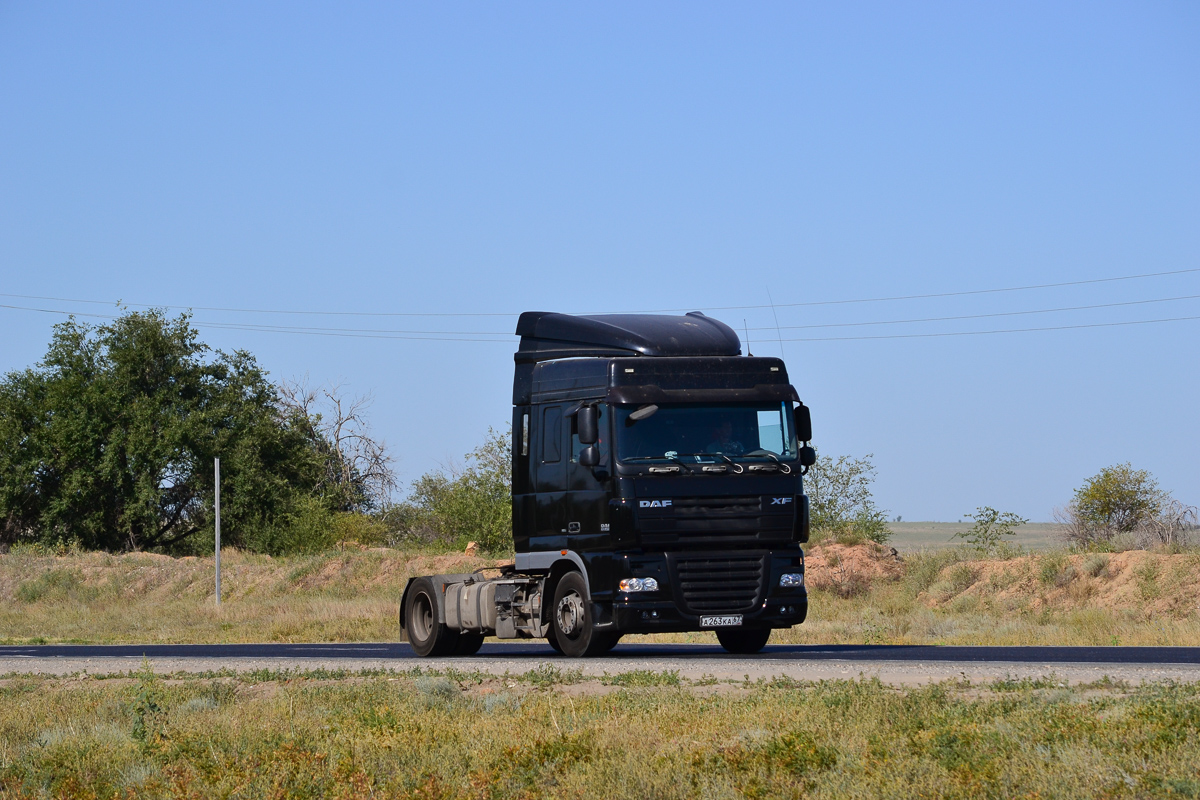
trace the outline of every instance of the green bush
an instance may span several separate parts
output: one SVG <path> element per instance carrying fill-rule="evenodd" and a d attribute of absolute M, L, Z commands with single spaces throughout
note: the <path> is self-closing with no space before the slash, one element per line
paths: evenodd
<path fill-rule="evenodd" d="M 1048 585 L 1056 583 L 1061 575 L 1063 575 L 1068 567 L 1068 561 L 1066 555 L 1062 553 L 1055 552 L 1043 556 L 1040 560 L 1039 567 L 1039 578 L 1042 583 Z"/>
<path fill-rule="evenodd" d="M 484 551 L 492 553 L 508 552 L 512 549 L 511 472 L 510 459 L 511 435 L 490 428 L 484 443 L 467 455 L 465 467 L 444 469 L 426 474 L 413 483 L 408 498 L 384 512 L 381 519 L 392 532 L 390 537 L 393 544 L 403 543 L 434 544 L 460 550 L 473 540 Z"/>
<path fill-rule="evenodd" d="M 872 453 L 860 459 L 847 456 L 832 457 L 820 456 L 807 475 L 805 487 L 810 502 L 811 524 L 815 541 L 830 537 L 842 543 L 853 544 L 869 540 L 882 544 L 890 538 L 886 512 L 876 507 L 871 494 L 871 486 L 877 473 L 871 462 Z"/>
<path fill-rule="evenodd" d="M 1027 523 L 1027 520 L 1012 512 L 1000 512 L 990 507 L 980 507 L 970 516 L 974 521 L 972 528 L 967 531 L 954 534 L 951 538 L 961 538 L 981 553 L 986 555 L 995 554 L 1000 550 L 1001 546 L 1010 543 L 1005 537 L 1013 537 L 1016 528 Z"/>
<path fill-rule="evenodd" d="M 1159 487 L 1156 479 L 1147 470 L 1135 470 L 1128 462 L 1104 468 L 1075 491 L 1074 497 L 1066 508 L 1056 511 L 1056 520 L 1065 525 L 1067 540 L 1080 546 L 1118 551 L 1160 545 L 1179 547 L 1185 545 L 1197 530 L 1200 511 L 1178 500 Z"/>

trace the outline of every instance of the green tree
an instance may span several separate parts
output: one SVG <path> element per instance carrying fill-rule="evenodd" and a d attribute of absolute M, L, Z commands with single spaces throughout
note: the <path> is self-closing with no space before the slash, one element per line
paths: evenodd
<path fill-rule="evenodd" d="M 885 511 L 876 507 L 870 490 L 877 473 L 871 461 L 872 453 L 862 458 L 820 456 L 805 478 L 805 489 L 810 501 L 811 526 L 815 531 L 832 535 L 845 541 L 860 541 L 866 539 L 880 543 L 886 542 L 890 535 Z"/>
<path fill-rule="evenodd" d="M 488 552 L 510 551 L 512 547 L 511 472 L 511 434 L 490 428 L 483 443 L 466 456 L 466 465 L 460 468 L 452 467 L 427 473 L 413 483 L 408 497 L 387 512 L 385 518 L 397 531 L 399 538 L 426 543 L 436 543 L 459 549 L 472 540 Z"/>
<path fill-rule="evenodd" d="M 1145 470 L 1134 469 L 1129 462 L 1104 468 L 1078 488 L 1068 506 L 1056 512 L 1057 521 L 1065 525 L 1067 538 L 1077 544 L 1086 545 L 1111 542 L 1118 534 L 1130 534 L 1143 546 L 1153 543 L 1166 544 L 1178 543 L 1196 528 L 1197 512 L 1195 508 L 1181 503 L 1160 487 L 1152 474 Z"/>
<path fill-rule="evenodd" d="M 980 507 L 970 516 L 974 521 L 972 528 L 967 531 L 954 534 L 951 538 L 962 538 L 969 544 L 984 553 L 994 553 L 1007 538 L 1014 536 L 1016 528 L 1029 522 L 1013 512 L 1000 512 L 990 507 Z"/>
<path fill-rule="evenodd" d="M 1096 475 L 1088 479 L 1075 493 L 1070 506 L 1086 526 L 1092 529 L 1119 532 L 1131 532 L 1156 516 L 1167 496 L 1158 486 L 1156 479 L 1147 470 L 1134 470 L 1129 462 L 1104 468 Z"/>
<path fill-rule="evenodd" d="M 221 457 L 223 537 L 229 544 L 255 547 L 294 512 L 300 499 L 311 495 L 323 468 L 313 436 L 281 413 L 276 390 L 248 352 L 210 353 L 185 315 L 170 320 L 160 311 L 126 313 L 111 324 L 94 328 L 73 320 L 57 325 L 47 354 L 38 366 L 7 375 L 0 386 L 0 536 L 5 541 L 33 540 L 49 544 L 77 541 L 84 547 L 114 551 L 170 547 L 212 528 L 213 457 Z"/>

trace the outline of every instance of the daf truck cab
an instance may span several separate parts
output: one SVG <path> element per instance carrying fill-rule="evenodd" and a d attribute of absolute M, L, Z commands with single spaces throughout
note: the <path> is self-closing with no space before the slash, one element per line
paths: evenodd
<path fill-rule="evenodd" d="M 809 508 L 802 477 L 815 460 L 809 414 L 780 359 L 742 355 L 739 337 L 729 326 L 702 314 L 577 316 L 529 311 L 519 317 L 512 418 L 512 521 L 515 561 L 490 578 L 481 573 L 416 577 L 409 581 L 400 600 L 402 633 L 421 656 L 470 655 L 486 638 L 544 638 L 553 649 L 572 657 L 604 654 L 625 634 L 711 630 L 730 653 L 754 653 L 764 648 L 772 630 L 800 624 L 807 614 L 803 545 L 809 537 Z"/>

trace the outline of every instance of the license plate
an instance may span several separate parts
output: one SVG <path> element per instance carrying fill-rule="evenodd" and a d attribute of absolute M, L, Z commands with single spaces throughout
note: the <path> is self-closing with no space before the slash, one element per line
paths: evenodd
<path fill-rule="evenodd" d="M 705 628 L 725 627 L 740 626 L 743 624 L 743 615 L 715 615 L 711 616 L 700 616 L 700 627 Z"/>

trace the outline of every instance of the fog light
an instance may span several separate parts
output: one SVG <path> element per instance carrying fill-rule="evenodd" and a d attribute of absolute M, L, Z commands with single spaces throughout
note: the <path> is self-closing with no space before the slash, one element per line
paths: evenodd
<path fill-rule="evenodd" d="M 804 573 L 786 573 L 781 576 L 779 585 L 783 588 L 804 588 Z"/>
<path fill-rule="evenodd" d="M 657 591 L 659 587 L 656 579 L 652 578 L 631 578 L 627 579 L 622 579 L 619 584 L 620 591 L 625 592 L 650 592 Z"/>
<path fill-rule="evenodd" d="M 658 619 L 658 613 L 655 609 L 655 611 L 641 611 L 641 617 L 643 620 Z"/>

